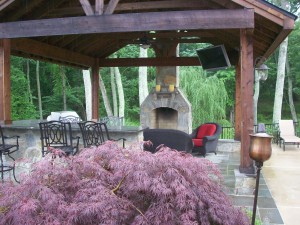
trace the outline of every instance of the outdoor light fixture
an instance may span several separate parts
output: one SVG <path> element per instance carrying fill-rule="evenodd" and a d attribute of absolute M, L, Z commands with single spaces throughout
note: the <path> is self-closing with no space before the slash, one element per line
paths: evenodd
<path fill-rule="evenodd" d="M 253 110 L 254 115 L 252 116 L 254 116 L 253 121 L 254 119 L 254 124 L 257 124 L 257 107 L 259 95 L 260 84 L 260 80 L 264 81 L 267 79 L 268 75 L 268 70 L 269 68 L 264 64 L 262 63 L 266 60 L 265 59 L 264 57 L 256 57 L 254 65 L 255 65 L 254 76 L 254 91 L 253 102 L 253 106 L 254 112 Z"/>
<path fill-rule="evenodd" d="M 268 77 L 268 71 L 269 69 L 267 65 L 263 64 L 259 65 L 261 66 L 255 68 L 256 71 L 258 75 L 259 80 L 261 80 L 265 81 Z"/>
<path fill-rule="evenodd" d="M 263 57 L 258 57 L 257 59 L 256 57 L 255 64 L 255 71 L 257 74 L 257 78 L 258 80 L 262 80 L 265 81 L 268 77 L 268 70 L 269 70 L 268 66 L 264 64 L 259 64 L 261 65 L 257 66 L 257 63 L 263 59 Z"/>
<path fill-rule="evenodd" d="M 140 41 L 140 47 L 142 47 L 144 49 L 148 49 L 150 47 L 150 43 L 147 37 L 145 36 L 139 39 Z"/>
<path fill-rule="evenodd" d="M 260 172 L 263 165 L 263 162 L 267 160 L 271 157 L 272 151 L 271 144 L 272 136 L 268 135 L 265 131 L 265 125 L 263 124 L 258 124 L 258 130 L 256 134 L 250 134 L 250 145 L 249 154 L 251 158 L 255 161 L 255 164 L 257 168 L 256 181 L 254 200 L 252 219 L 252 223 L 250 224 L 254 225 L 255 223 L 256 211 L 257 205 L 257 201 L 259 184 Z"/>

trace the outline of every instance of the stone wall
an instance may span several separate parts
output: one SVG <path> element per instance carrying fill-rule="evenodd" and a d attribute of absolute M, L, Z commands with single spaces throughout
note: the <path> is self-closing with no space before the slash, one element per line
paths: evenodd
<path fill-rule="evenodd" d="M 157 123 L 152 121 L 158 119 L 153 116 L 153 110 L 161 108 L 169 108 L 177 111 L 177 117 L 173 117 L 178 121 L 170 121 L 170 123 L 174 123 L 171 128 L 183 131 L 187 133 L 192 133 L 192 117 L 191 106 L 189 102 L 182 93 L 179 89 L 175 88 L 175 91 L 172 93 L 156 93 L 154 88 L 144 101 L 141 106 L 140 115 L 140 120 L 142 128 L 168 128 L 172 126 L 160 127 L 152 127 L 152 125 Z"/>

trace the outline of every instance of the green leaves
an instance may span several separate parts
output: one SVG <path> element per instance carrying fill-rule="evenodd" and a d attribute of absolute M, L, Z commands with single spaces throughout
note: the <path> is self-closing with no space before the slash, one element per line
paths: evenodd
<path fill-rule="evenodd" d="M 192 106 L 193 124 L 193 128 L 205 122 L 218 122 L 226 118 L 226 108 L 227 94 L 225 86 L 223 82 L 215 76 L 206 77 L 202 69 L 197 67 L 181 67 L 180 82 L 180 86 L 186 95 Z"/>
<path fill-rule="evenodd" d="M 30 102 L 30 97 L 28 92 L 23 90 L 27 90 L 27 80 L 24 73 L 19 69 L 12 67 L 11 70 L 11 85 L 12 111 L 12 119 L 14 120 L 29 119 L 34 119 L 37 115 L 35 106 Z"/>

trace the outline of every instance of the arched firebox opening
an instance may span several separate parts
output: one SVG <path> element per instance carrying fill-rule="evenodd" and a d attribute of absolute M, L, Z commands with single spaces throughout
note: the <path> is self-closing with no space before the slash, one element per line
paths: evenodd
<path fill-rule="evenodd" d="M 153 110 L 152 109 L 151 116 L 151 121 L 150 128 L 171 129 L 177 129 L 178 125 L 178 111 L 175 110 L 171 108 L 165 107 L 161 107 Z"/>
<path fill-rule="evenodd" d="M 142 128 L 149 128 L 170 129 L 174 129 L 183 131 L 187 133 L 192 133 L 192 118 L 191 105 L 178 88 L 175 87 L 175 90 L 172 92 L 163 92 L 157 93 L 154 87 L 141 105 L 140 115 L 140 119 Z"/>

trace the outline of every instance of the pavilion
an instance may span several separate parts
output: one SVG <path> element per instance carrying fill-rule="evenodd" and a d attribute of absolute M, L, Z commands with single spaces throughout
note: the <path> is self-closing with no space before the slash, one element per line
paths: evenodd
<path fill-rule="evenodd" d="M 0 123 L 11 124 L 10 67 L 10 54 L 85 69 L 92 68 L 92 119 L 99 119 L 99 67 L 134 66 L 149 66 L 166 67 L 199 65 L 198 57 L 176 57 L 175 50 L 178 43 L 210 43 L 214 45 L 224 44 L 226 48 L 231 64 L 235 66 L 236 72 L 235 140 L 241 140 L 241 152 L 240 171 L 245 172 L 252 170 L 253 164 L 248 153 L 248 149 L 250 141 L 249 134 L 253 132 L 253 103 L 254 61 L 258 58 L 268 58 L 293 29 L 296 16 L 263 0 L 129 0 L 1 0 L 0 8 Z M 139 44 L 142 37 L 147 37 L 151 42 L 156 54 L 156 58 L 117 59 L 107 58 L 114 52 L 129 44 Z"/>

